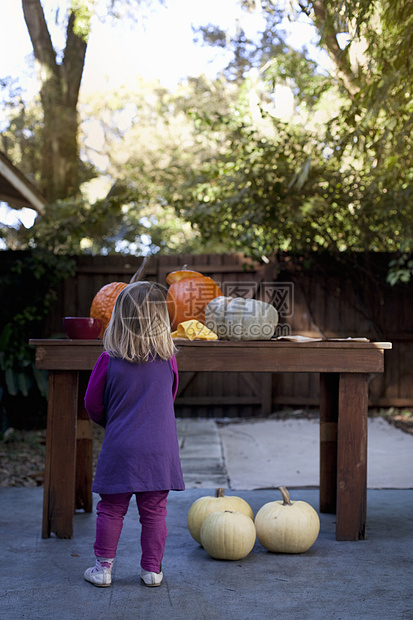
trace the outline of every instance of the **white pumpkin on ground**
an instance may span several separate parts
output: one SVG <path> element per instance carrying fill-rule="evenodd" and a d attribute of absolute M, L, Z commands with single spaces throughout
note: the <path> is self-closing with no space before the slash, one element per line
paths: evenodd
<path fill-rule="evenodd" d="M 194 501 L 189 510 L 187 517 L 187 521 L 189 532 L 196 542 L 202 544 L 200 535 L 201 527 L 206 517 L 213 512 L 218 512 L 228 510 L 235 512 L 239 512 L 244 514 L 253 520 L 254 516 L 251 507 L 243 498 L 236 496 L 226 496 L 224 488 L 217 488 L 215 492 L 215 496 L 203 496 Z"/>
<path fill-rule="evenodd" d="M 254 522 L 245 514 L 226 510 L 226 511 L 210 513 L 205 519 L 202 525 L 200 533 L 201 539 L 201 544 L 210 556 L 216 559 L 225 560 L 239 560 L 244 558 L 250 553 L 254 546 L 256 539 L 256 533 Z"/>
<path fill-rule="evenodd" d="M 268 340 L 273 337 L 278 321 L 278 313 L 275 307 L 263 301 L 238 297 L 231 297 L 219 296 L 209 302 L 205 311 L 205 324 L 212 331 L 217 334 L 219 339 L 236 341 L 241 340 Z"/>
<path fill-rule="evenodd" d="M 270 502 L 261 507 L 255 516 L 255 523 L 258 541 L 269 551 L 279 553 L 304 553 L 313 545 L 317 538 L 320 530 L 320 522 L 318 514 L 311 505 L 303 501 L 291 501 L 287 488 L 283 485 L 280 489 L 284 500 Z"/>

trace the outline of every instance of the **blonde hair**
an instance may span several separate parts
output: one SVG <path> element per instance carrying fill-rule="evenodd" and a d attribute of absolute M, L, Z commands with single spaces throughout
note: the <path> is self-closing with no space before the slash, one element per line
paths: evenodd
<path fill-rule="evenodd" d="M 172 337 L 164 287 L 152 282 L 140 281 L 128 285 L 121 292 L 116 301 L 109 324 L 104 334 L 103 340 L 104 348 L 111 357 L 121 358 L 131 362 L 146 362 L 155 357 L 159 357 L 164 360 L 170 359 L 175 354 L 175 348 Z"/>

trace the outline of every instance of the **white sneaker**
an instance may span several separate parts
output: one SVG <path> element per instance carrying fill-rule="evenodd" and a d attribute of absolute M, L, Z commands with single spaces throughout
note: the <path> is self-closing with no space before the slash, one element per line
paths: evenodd
<path fill-rule="evenodd" d="M 96 586 L 101 587 L 109 587 L 111 584 L 111 575 L 113 560 L 106 560 L 106 563 L 110 563 L 112 565 L 110 567 L 102 566 L 100 561 L 97 558 L 95 566 L 87 569 L 84 574 L 84 579 L 89 582 Z"/>
<path fill-rule="evenodd" d="M 162 582 L 163 577 L 163 573 L 162 572 L 158 573 L 147 571 L 142 569 L 140 575 L 140 576 L 142 580 L 145 584 L 146 586 L 153 587 L 160 586 Z"/>

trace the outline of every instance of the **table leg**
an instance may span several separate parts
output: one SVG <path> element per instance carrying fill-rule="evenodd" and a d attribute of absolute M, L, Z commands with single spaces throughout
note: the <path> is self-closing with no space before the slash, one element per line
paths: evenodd
<path fill-rule="evenodd" d="M 75 495 L 76 429 L 78 398 L 78 371 L 50 371 L 47 426 L 44 494 L 43 513 L 42 538 L 48 538 L 52 532 L 60 538 L 73 538 L 73 522 Z"/>
<path fill-rule="evenodd" d="M 361 540 L 365 538 L 366 515 L 367 473 L 367 427 L 368 405 L 368 374 L 348 373 L 341 373 L 339 383 L 339 405 L 338 428 L 337 463 L 337 515 L 336 540 Z"/>
<path fill-rule="evenodd" d="M 272 373 L 261 373 L 261 416 L 264 417 L 272 413 Z"/>
<path fill-rule="evenodd" d="M 339 377 L 338 373 L 322 373 L 320 376 L 320 512 L 327 513 L 336 513 L 337 479 L 337 431 L 338 409 Z"/>
<path fill-rule="evenodd" d="M 93 506 L 91 486 L 92 486 L 93 468 L 93 433 L 92 422 L 84 406 L 84 397 L 90 373 L 88 372 L 80 372 L 79 380 L 78 399 L 77 428 L 76 465 L 75 502 L 76 509 L 82 509 L 86 512 L 92 512 Z"/>

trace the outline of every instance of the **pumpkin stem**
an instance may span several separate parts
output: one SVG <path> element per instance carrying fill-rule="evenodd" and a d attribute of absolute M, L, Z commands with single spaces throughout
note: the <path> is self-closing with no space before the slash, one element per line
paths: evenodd
<path fill-rule="evenodd" d="M 224 497 L 225 491 L 225 489 L 223 488 L 216 488 L 215 493 L 215 497 Z"/>
<path fill-rule="evenodd" d="M 283 501 L 283 505 L 292 505 L 292 504 L 289 493 L 285 485 L 282 485 L 279 489 L 282 495 Z"/>
<path fill-rule="evenodd" d="M 147 262 L 149 261 L 149 255 L 146 255 L 143 260 L 138 269 L 135 273 L 130 279 L 130 283 L 132 283 L 140 281 L 142 275 Z"/>

